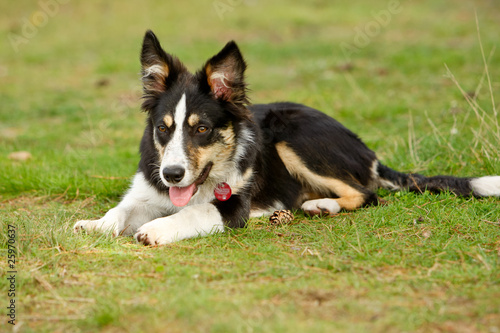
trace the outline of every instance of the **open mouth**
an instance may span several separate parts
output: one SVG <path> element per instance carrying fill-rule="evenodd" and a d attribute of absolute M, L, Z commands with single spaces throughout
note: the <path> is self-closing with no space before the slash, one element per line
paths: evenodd
<path fill-rule="evenodd" d="M 190 185 L 185 187 L 169 187 L 169 194 L 171 202 L 176 206 L 181 207 L 185 206 L 189 202 L 193 195 L 197 192 L 198 186 L 203 184 L 207 178 L 214 163 L 209 162 L 205 167 L 198 178 Z"/>

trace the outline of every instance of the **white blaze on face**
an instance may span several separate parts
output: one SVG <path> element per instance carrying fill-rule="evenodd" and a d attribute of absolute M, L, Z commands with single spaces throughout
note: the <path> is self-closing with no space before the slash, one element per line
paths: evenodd
<path fill-rule="evenodd" d="M 165 149 L 165 152 L 161 163 L 160 172 L 160 177 L 165 184 L 170 185 L 164 177 L 162 171 L 166 168 L 176 166 L 183 167 L 186 171 L 183 181 L 175 186 L 186 186 L 190 184 L 183 184 L 185 180 L 189 181 L 193 178 L 190 174 L 190 169 L 188 163 L 188 159 L 186 155 L 184 141 L 184 124 L 186 117 L 187 110 L 186 105 L 186 96 L 184 93 L 176 106 L 174 116 L 174 130 L 171 134 L 172 136 Z"/>

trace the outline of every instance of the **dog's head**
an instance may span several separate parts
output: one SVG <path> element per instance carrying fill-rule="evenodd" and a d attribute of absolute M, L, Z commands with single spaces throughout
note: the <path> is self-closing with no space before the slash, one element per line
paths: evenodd
<path fill-rule="evenodd" d="M 177 58 L 165 52 L 153 32 L 148 31 L 144 38 L 141 55 L 143 89 L 144 93 L 142 108 L 149 114 L 147 135 L 151 135 L 154 148 L 154 173 L 164 187 L 168 187 L 171 201 L 177 206 L 185 206 L 205 182 L 213 187 L 224 181 L 230 171 L 235 169 L 235 163 L 242 158 L 241 146 L 247 141 L 251 141 L 251 135 L 245 127 L 251 117 L 250 111 L 245 106 L 248 102 L 246 95 L 246 86 L 244 80 L 245 62 L 235 42 L 230 42 L 216 55 L 207 61 L 203 68 L 195 74 L 191 74 Z"/>

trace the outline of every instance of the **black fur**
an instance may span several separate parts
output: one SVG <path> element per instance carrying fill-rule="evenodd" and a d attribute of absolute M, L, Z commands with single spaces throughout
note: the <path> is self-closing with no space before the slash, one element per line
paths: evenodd
<path fill-rule="evenodd" d="M 250 205 L 251 201 L 249 195 L 245 193 L 246 194 L 240 195 L 242 194 L 233 195 L 226 201 L 220 201 L 216 200 L 213 202 L 221 214 L 226 226 L 232 228 L 240 228 L 245 226 L 247 220 L 250 213 Z"/>
<path fill-rule="evenodd" d="M 428 177 L 418 174 L 405 174 L 394 170 L 380 163 L 377 170 L 381 178 L 388 180 L 396 184 L 398 188 L 407 190 L 418 193 L 422 193 L 427 190 L 434 193 L 438 192 L 449 191 L 460 196 L 475 196 L 479 197 L 479 195 L 475 194 L 470 184 L 471 178 L 461 178 L 450 176 L 438 176 Z"/>

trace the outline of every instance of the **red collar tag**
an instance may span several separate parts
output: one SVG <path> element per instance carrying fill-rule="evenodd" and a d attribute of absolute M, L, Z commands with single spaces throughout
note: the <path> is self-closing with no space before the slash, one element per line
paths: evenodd
<path fill-rule="evenodd" d="M 226 201 L 231 197 L 232 193 L 231 188 L 227 183 L 223 182 L 221 184 L 220 182 L 214 190 L 214 194 L 216 198 L 220 201 Z"/>

